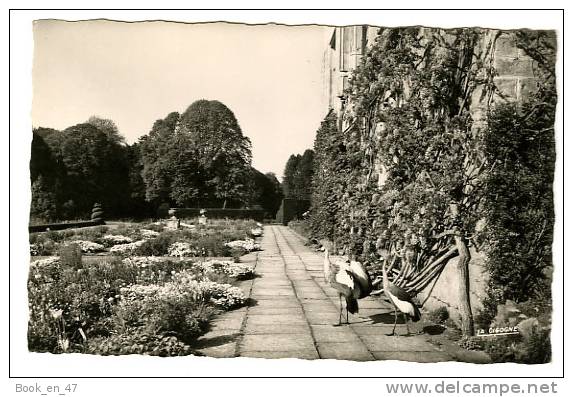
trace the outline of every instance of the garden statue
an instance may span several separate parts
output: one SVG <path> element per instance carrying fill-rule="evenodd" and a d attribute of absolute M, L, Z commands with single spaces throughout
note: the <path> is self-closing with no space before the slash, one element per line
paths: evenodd
<path fill-rule="evenodd" d="M 168 210 L 168 214 L 172 216 L 167 220 L 167 224 L 166 226 L 167 228 L 172 230 L 176 230 L 180 228 L 180 221 L 181 220 L 176 217 L 176 210 L 172 208 Z"/>
<path fill-rule="evenodd" d="M 198 223 L 201 225 L 206 225 L 207 223 L 206 211 L 205 209 L 201 209 L 200 211 L 200 215 L 198 219 Z"/>

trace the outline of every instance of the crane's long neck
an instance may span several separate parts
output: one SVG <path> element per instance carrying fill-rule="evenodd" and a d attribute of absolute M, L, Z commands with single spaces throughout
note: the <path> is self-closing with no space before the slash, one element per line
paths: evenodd
<path fill-rule="evenodd" d="M 383 285 L 386 290 L 387 285 L 388 287 L 389 282 L 386 268 L 386 264 L 384 262 L 382 265 L 383 281 Z"/>
<path fill-rule="evenodd" d="M 329 257 L 329 253 L 328 248 L 325 248 L 324 264 L 323 265 L 324 270 L 324 274 L 327 275 L 330 273 L 330 265 L 331 265 Z"/>

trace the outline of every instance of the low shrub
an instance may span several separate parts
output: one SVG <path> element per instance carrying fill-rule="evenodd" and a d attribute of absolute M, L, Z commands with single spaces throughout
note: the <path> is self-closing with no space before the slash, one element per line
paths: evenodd
<path fill-rule="evenodd" d="M 133 242 L 133 239 L 129 237 L 121 235 L 104 235 L 100 240 L 104 246 L 109 248 L 115 245 L 127 244 Z"/>
<path fill-rule="evenodd" d="M 259 244 L 257 243 L 252 239 L 247 239 L 243 240 L 237 240 L 225 243 L 225 246 L 232 249 L 237 250 L 242 250 L 246 252 L 248 252 L 259 251 L 261 248 Z"/>
<path fill-rule="evenodd" d="M 70 243 L 62 246 L 59 249 L 59 253 L 60 261 L 63 266 L 68 266 L 75 269 L 79 269 L 82 265 L 82 249 L 78 244 L 74 243 Z"/>
<path fill-rule="evenodd" d="M 132 254 L 140 256 L 163 256 L 168 255 L 169 248 L 174 242 L 174 238 L 173 233 L 165 232 L 156 237 L 146 240 L 137 247 Z"/>
<path fill-rule="evenodd" d="M 122 256 L 131 255 L 136 254 L 136 253 L 139 249 L 145 242 L 145 240 L 141 240 L 132 243 L 113 245 L 109 250 L 110 253 Z"/>
<path fill-rule="evenodd" d="M 157 332 L 155 333 L 174 335 L 186 343 L 191 343 L 199 336 L 206 332 L 208 329 L 210 319 L 214 313 L 213 308 L 203 303 L 198 304 L 187 296 L 183 296 L 175 299 L 165 300 L 159 301 L 159 305 L 153 313 L 150 319 L 149 326 Z"/>
<path fill-rule="evenodd" d="M 151 223 L 143 226 L 146 229 L 160 233 L 160 232 L 164 231 L 165 227 L 166 226 L 160 223 Z"/>
<path fill-rule="evenodd" d="M 91 241 L 83 240 L 72 240 L 71 242 L 78 245 L 83 253 L 94 253 L 101 252 L 105 250 L 105 247 L 101 244 L 96 243 Z"/>
<path fill-rule="evenodd" d="M 193 354 L 191 347 L 180 341 L 176 337 L 172 336 L 158 335 L 150 333 L 143 329 L 135 328 L 120 334 L 115 334 L 105 338 L 96 338 L 88 341 L 85 351 L 86 353 L 102 355 L 115 355 L 138 354 L 166 357 L 173 356 L 183 356 Z"/>
<path fill-rule="evenodd" d="M 463 348 L 467 350 L 484 350 L 484 342 L 482 338 L 478 337 L 470 337 L 464 336 L 458 341 L 458 345 Z"/>
<path fill-rule="evenodd" d="M 522 362 L 528 364 L 539 364 L 551 362 L 552 350 L 550 336 L 550 329 L 544 329 L 533 333 L 529 339 L 525 343 L 525 351 L 518 356 L 518 362 Z"/>
<path fill-rule="evenodd" d="M 30 256 L 51 256 L 57 253 L 59 247 L 58 243 L 51 240 L 44 240 L 46 241 L 30 244 Z"/>
<path fill-rule="evenodd" d="M 179 257 L 189 257 L 193 256 L 195 257 L 199 256 L 204 253 L 192 247 L 190 243 L 184 242 L 175 242 L 169 246 L 167 254 L 168 256 Z"/>
<path fill-rule="evenodd" d="M 58 352 L 58 345 L 53 343 L 59 339 L 74 342 L 81 342 L 81 332 L 89 338 L 102 333 L 102 321 L 111 315 L 113 306 L 119 297 L 120 288 L 136 281 L 138 268 L 126 266 L 119 261 L 113 261 L 95 264 L 82 263 L 79 267 L 75 261 L 73 266 L 65 264 L 58 258 L 49 258 L 31 263 L 28 284 L 29 314 L 30 316 L 28 338 L 30 350 Z M 59 313 L 57 325 L 61 322 L 64 326 L 57 328 L 54 322 L 54 313 Z"/>
<path fill-rule="evenodd" d="M 199 264 L 207 275 L 214 273 L 214 274 L 223 275 L 233 278 L 237 280 L 245 280 L 250 279 L 254 277 L 254 269 L 250 266 L 234 262 L 226 261 L 208 261 Z M 207 277 L 212 280 L 213 280 L 213 277 Z"/>
<path fill-rule="evenodd" d="M 156 237 L 161 233 L 159 232 L 154 230 L 148 229 L 142 229 L 139 231 L 142 238 L 147 239 Z"/>
<path fill-rule="evenodd" d="M 432 322 L 436 324 L 444 324 L 449 318 L 449 313 L 447 307 L 443 306 L 429 312 L 427 315 L 427 319 Z"/>

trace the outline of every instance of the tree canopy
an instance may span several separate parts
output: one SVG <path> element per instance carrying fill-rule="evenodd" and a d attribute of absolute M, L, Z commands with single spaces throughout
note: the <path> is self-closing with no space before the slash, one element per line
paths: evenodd
<path fill-rule="evenodd" d="M 294 198 L 304 200 L 309 200 L 312 192 L 312 182 L 314 170 L 314 151 L 308 148 L 302 155 L 298 154 L 294 154 L 290 156 L 285 166 L 283 181 L 283 190 L 285 198 Z"/>
<path fill-rule="evenodd" d="M 169 202 L 181 206 L 239 206 L 248 204 L 252 196 L 249 181 L 251 174 L 251 144 L 249 138 L 245 137 L 232 111 L 219 101 L 199 100 L 190 105 L 183 114 L 171 113 L 164 119 L 157 121 L 148 135 L 140 139 L 143 168 L 142 174 L 146 187 L 146 196 L 148 200 Z"/>
<path fill-rule="evenodd" d="M 90 123 L 82 123 L 60 131 L 44 128 L 38 128 L 33 131 L 32 150 L 30 166 L 33 189 L 31 215 L 47 220 L 76 218 L 86 216 L 93 207 L 94 202 L 104 203 L 107 213 L 114 215 L 126 212 L 129 207 L 129 185 L 128 181 L 129 167 L 125 154 L 125 145 L 120 143 L 124 140 L 119 138 L 119 132 L 106 132 Z M 50 205 L 45 204 L 49 201 Z"/>

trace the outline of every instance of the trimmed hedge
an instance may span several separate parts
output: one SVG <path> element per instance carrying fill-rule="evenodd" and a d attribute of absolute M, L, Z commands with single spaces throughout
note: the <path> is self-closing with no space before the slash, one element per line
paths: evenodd
<path fill-rule="evenodd" d="M 279 209 L 277 213 L 276 220 L 286 226 L 292 220 L 298 219 L 302 219 L 302 215 L 309 210 L 310 206 L 310 200 L 290 199 L 283 199 L 283 200 Z"/>
<path fill-rule="evenodd" d="M 207 218 L 212 218 L 216 219 L 220 218 L 241 219 L 252 219 L 261 222 L 264 220 L 265 210 L 251 209 L 233 209 L 211 208 L 205 208 L 206 213 L 205 214 Z M 179 218 L 186 218 L 197 217 L 201 215 L 200 212 L 203 208 L 170 208 L 175 211 L 175 216 Z"/>
<path fill-rule="evenodd" d="M 43 232 L 49 230 L 62 230 L 70 228 L 75 228 L 95 226 L 102 225 L 106 223 L 102 220 L 96 221 L 84 221 L 76 222 L 60 223 L 37 225 L 33 225 L 29 226 L 29 233 L 38 232 Z"/>

